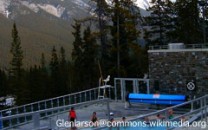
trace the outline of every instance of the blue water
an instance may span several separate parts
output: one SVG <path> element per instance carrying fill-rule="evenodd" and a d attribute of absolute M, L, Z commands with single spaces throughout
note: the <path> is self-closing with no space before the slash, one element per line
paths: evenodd
<path fill-rule="evenodd" d="M 149 126 L 145 127 L 119 127 L 119 130 L 166 130 L 166 127 L 152 127 Z M 106 127 L 108 128 L 104 128 L 100 130 L 118 130 L 118 128 L 114 127 L 116 128 L 112 127 L 113 128 Z M 85 130 L 92 130 L 92 128 L 84 128 L 86 129 L 82 129 Z"/>
<path fill-rule="evenodd" d="M 119 130 L 166 130 L 166 128 L 164 127 L 120 127 Z M 117 128 L 111 128 L 111 130 L 117 130 Z M 109 128 L 104 128 L 106 129 L 101 129 L 104 130 L 109 130 Z"/>

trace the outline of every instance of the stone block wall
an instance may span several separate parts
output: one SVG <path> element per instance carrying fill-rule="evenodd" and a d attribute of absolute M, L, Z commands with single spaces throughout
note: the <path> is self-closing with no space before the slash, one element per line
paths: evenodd
<path fill-rule="evenodd" d="M 190 50 L 189 48 L 189 51 L 185 50 L 175 51 L 148 51 L 149 59 L 149 77 L 152 82 L 151 81 L 151 86 L 154 86 L 154 80 L 158 80 L 159 81 L 160 93 L 179 94 L 187 94 L 191 91 L 188 91 L 186 87 L 187 83 L 191 81 L 191 80 L 195 80 L 196 85 L 198 90 L 194 92 L 194 93 L 202 95 L 206 94 L 208 91 L 208 50 L 197 50 L 197 51 L 194 49 Z"/>

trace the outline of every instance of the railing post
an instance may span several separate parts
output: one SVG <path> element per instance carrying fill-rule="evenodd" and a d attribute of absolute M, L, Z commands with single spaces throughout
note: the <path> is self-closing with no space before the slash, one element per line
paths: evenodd
<path fill-rule="evenodd" d="M 96 99 L 96 90 L 94 90 L 94 99 Z"/>
<path fill-rule="evenodd" d="M 38 110 L 40 110 L 40 102 L 38 102 Z"/>
<path fill-rule="evenodd" d="M 53 100 L 51 100 L 51 107 L 53 108 L 54 107 L 53 102 Z M 53 112 L 55 111 L 51 111 L 51 114 L 55 113 Z"/>
<path fill-rule="evenodd" d="M 74 102 L 76 105 L 76 93 L 74 96 Z"/>
<path fill-rule="evenodd" d="M 91 94 L 92 90 L 89 91 L 90 101 L 92 100 L 91 97 L 92 95 Z"/>
<path fill-rule="evenodd" d="M 85 103 L 87 100 L 87 95 L 86 94 L 87 92 L 85 90 Z"/>
<path fill-rule="evenodd" d="M 34 128 L 39 128 L 40 126 L 40 116 L 39 112 L 35 112 L 34 114 L 33 112 L 32 119 L 33 117 Z"/>
<path fill-rule="evenodd" d="M 191 110 L 189 111 L 193 111 L 193 105 L 194 107 L 193 103 L 194 103 L 192 100 L 191 105 Z"/>
<path fill-rule="evenodd" d="M 80 100 L 80 104 L 82 101 L 82 95 L 83 94 L 79 93 Z"/>
<path fill-rule="evenodd" d="M 57 106 L 58 104 L 57 108 L 58 107 L 60 106 L 59 102 L 60 104 L 59 99 L 60 98 L 55 99 L 57 100 Z"/>
<path fill-rule="evenodd" d="M 71 97 L 70 99 L 71 95 L 70 94 L 68 98 L 69 102 L 69 106 L 71 103 Z"/>
<path fill-rule="evenodd" d="M 24 113 L 26 113 L 26 109 L 24 105 Z M 25 120 L 27 123 L 27 119 L 25 115 Z M 18 119 L 17 118 L 17 120 L 18 120 Z"/>
<path fill-rule="evenodd" d="M 204 100 L 200 99 L 200 105 L 201 117 L 201 121 L 203 118 L 203 101 Z"/>
<path fill-rule="evenodd" d="M 208 110 L 207 103 L 207 95 L 205 98 L 205 121 L 208 122 L 207 115 L 207 110 L 208 112 L 207 108 Z"/>
<path fill-rule="evenodd" d="M 19 113 L 17 108 L 16 110 L 16 114 L 18 114 Z M 17 123 L 19 123 L 19 118 L 17 118 Z"/>
<path fill-rule="evenodd" d="M 31 112 L 33 112 L 33 105 L 31 103 L 30 108 L 31 108 Z"/>
<path fill-rule="evenodd" d="M 117 97 L 117 85 L 116 87 L 117 83 L 116 85 L 116 79 L 114 79 L 114 89 L 115 93 L 114 91 L 115 95 L 115 100 L 117 101 L 118 100 Z"/>
<path fill-rule="evenodd" d="M 111 100 L 111 88 L 110 87 L 108 88 L 109 92 L 109 97 Z"/>
<path fill-rule="evenodd" d="M 65 101 L 65 97 L 63 97 L 63 106 L 65 106 L 66 105 Z"/>
<path fill-rule="evenodd" d="M 204 110 L 203 108 L 204 114 L 204 118 L 206 121 L 206 115 L 207 117 L 206 110 L 207 110 L 206 103 L 206 97 L 204 97 L 203 100 L 204 104 L 203 102 L 204 106 Z"/>
<path fill-rule="evenodd" d="M 53 108 L 53 101 L 51 99 L 51 108 Z"/>

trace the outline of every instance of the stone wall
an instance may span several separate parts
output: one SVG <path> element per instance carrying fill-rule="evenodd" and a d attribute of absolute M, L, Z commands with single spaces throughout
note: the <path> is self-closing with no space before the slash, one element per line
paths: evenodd
<path fill-rule="evenodd" d="M 186 87 L 187 83 L 191 81 L 191 80 L 195 80 L 196 86 L 197 86 L 197 90 L 195 93 L 202 95 L 207 93 L 208 87 L 208 50 L 204 50 L 198 51 L 200 50 L 191 49 L 193 50 L 185 51 L 181 51 L 183 50 L 177 51 L 148 51 L 149 57 L 149 77 L 151 81 L 157 80 L 159 81 L 160 93 L 172 93 L 183 94 L 187 94 L 191 91 L 188 91 Z M 154 82 L 151 82 L 151 86 L 154 86 Z"/>

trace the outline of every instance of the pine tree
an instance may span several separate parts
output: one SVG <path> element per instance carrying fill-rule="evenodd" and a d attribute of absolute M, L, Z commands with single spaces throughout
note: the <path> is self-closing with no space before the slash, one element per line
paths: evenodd
<path fill-rule="evenodd" d="M 183 42 L 186 44 L 191 44 L 199 42 L 201 42 L 203 38 L 202 32 L 200 30 L 199 12 L 198 7 L 198 1 L 196 0 L 177 0 L 176 3 L 176 10 L 177 18 L 176 29 L 175 33 L 177 41 L 179 42 Z"/>
<path fill-rule="evenodd" d="M 12 34 L 12 44 L 11 49 L 10 51 L 13 57 L 12 56 L 12 61 L 10 62 L 11 66 L 10 72 L 10 76 L 12 76 L 16 78 L 20 78 L 21 75 L 23 62 L 22 63 L 23 59 L 23 52 L 21 46 L 21 41 L 19 35 L 18 37 L 18 33 L 15 22 L 13 25 Z"/>
<path fill-rule="evenodd" d="M 174 39 L 172 35 L 174 34 L 172 33 L 175 29 L 175 11 L 174 4 L 169 0 L 152 0 L 151 3 L 153 6 L 150 7 L 149 10 L 151 13 L 151 15 L 150 16 L 145 18 L 148 26 L 150 26 L 150 30 L 149 28 L 146 33 L 148 37 L 148 41 L 149 39 L 151 42 L 151 44 L 158 45 L 164 45 L 168 43 L 173 41 Z"/>
<path fill-rule="evenodd" d="M 8 84 L 7 86 L 7 79 L 8 81 L 6 74 L 3 70 L 0 70 L 0 88 L 1 92 L 0 90 L 0 96 L 6 96 L 7 94 L 8 89 L 7 91 L 8 87 L 7 89 Z"/>
<path fill-rule="evenodd" d="M 80 66 L 82 66 L 83 56 L 82 58 L 83 52 L 83 43 L 81 35 L 81 24 L 76 20 L 75 19 L 75 24 L 73 25 L 72 26 L 74 30 L 75 31 L 71 33 L 73 34 L 75 40 L 74 40 L 73 44 L 72 57 L 73 75 L 71 78 L 72 84 L 72 86 L 79 86 L 78 90 L 79 89 L 82 90 L 81 84 L 83 83 L 79 81 L 82 81 L 81 77 L 82 75 L 82 69 L 84 69 Z M 76 91 L 74 90 L 78 88 L 71 88 L 71 91 Z"/>
<path fill-rule="evenodd" d="M 41 68 L 44 69 L 46 68 L 46 65 L 45 56 L 43 52 L 41 55 Z"/>
<path fill-rule="evenodd" d="M 96 15 L 96 17 L 98 20 L 98 27 L 99 33 L 98 33 L 100 44 L 101 44 L 100 49 L 100 53 L 98 59 L 100 60 L 102 68 L 103 68 L 105 73 L 106 70 L 106 65 L 107 67 L 106 63 L 110 62 L 108 61 L 109 57 L 109 45 L 107 40 L 108 30 L 108 24 L 109 24 L 108 20 L 110 15 L 109 13 L 110 9 L 108 3 L 107 5 L 106 0 L 91 0 L 97 3 L 95 4 L 97 5 L 95 11 L 94 11 Z"/>
<path fill-rule="evenodd" d="M 69 80 L 69 70 L 67 65 L 65 53 L 65 50 L 62 46 L 60 49 L 60 60 L 59 75 L 58 73 L 59 77 L 59 84 L 60 88 L 59 86 L 59 91 L 61 95 L 67 94 L 69 91 L 67 85 L 68 80 L 67 82 L 68 78 Z"/>
<path fill-rule="evenodd" d="M 51 97 L 56 96 L 60 95 L 59 94 L 58 91 L 59 93 L 59 86 L 60 88 L 59 83 L 59 74 L 58 76 L 59 72 L 58 74 L 59 70 L 59 63 L 57 53 L 55 46 L 54 46 L 52 50 L 51 60 L 50 63 L 51 79 L 51 92 L 50 90 L 51 94 Z"/>
<path fill-rule="evenodd" d="M 127 71 L 125 71 L 125 67 L 126 69 L 130 63 L 129 62 L 129 55 L 131 50 L 130 45 L 130 44 L 134 44 L 137 43 L 137 40 L 139 36 L 139 31 L 137 28 L 138 23 L 139 25 L 139 21 L 140 17 L 138 8 L 135 6 L 133 1 L 131 0 L 126 1 L 124 0 L 115 0 L 114 2 L 113 0 L 114 6 L 112 9 L 112 18 L 113 26 L 111 26 L 112 43 L 111 52 L 111 61 L 112 65 L 110 66 L 115 66 L 117 63 L 117 67 L 112 70 L 115 74 L 115 69 L 117 69 L 117 76 L 127 76 Z"/>
<path fill-rule="evenodd" d="M 26 74 L 22 67 L 23 65 L 23 52 L 21 48 L 21 41 L 17 30 L 15 22 L 13 25 L 12 34 L 12 44 L 11 49 L 10 51 L 12 55 L 12 59 L 10 63 L 11 65 L 9 75 L 9 92 L 15 96 L 17 97 L 17 103 L 18 105 L 26 103 L 28 103 L 30 99 L 29 91 L 27 83 L 25 80 L 26 78 L 25 79 Z"/>
<path fill-rule="evenodd" d="M 82 45 L 81 30 L 81 24 L 77 21 L 75 19 L 75 25 L 72 25 L 72 26 L 75 31 L 76 32 L 72 32 L 73 35 L 75 39 L 73 43 L 72 58 L 72 59 L 75 63 L 75 65 L 77 61 L 78 62 L 81 57 L 80 57 L 82 53 Z"/>
<path fill-rule="evenodd" d="M 98 71 L 96 61 L 98 52 L 97 51 L 98 46 L 96 45 L 96 41 L 95 37 L 93 37 L 90 27 L 89 26 L 84 31 L 83 44 L 83 56 L 82 54 L 83 60 L 82 64 L 83 72 L 82 70 L 83 77 L 82 75 L 83 80 L 81 81 L 85 81 L 83 85 L 84 86 L 90 88 L 88 87 L 94 86 L 96 85 L 99 78 L 97 75 L 98 74 L 97 71 Z"/>

